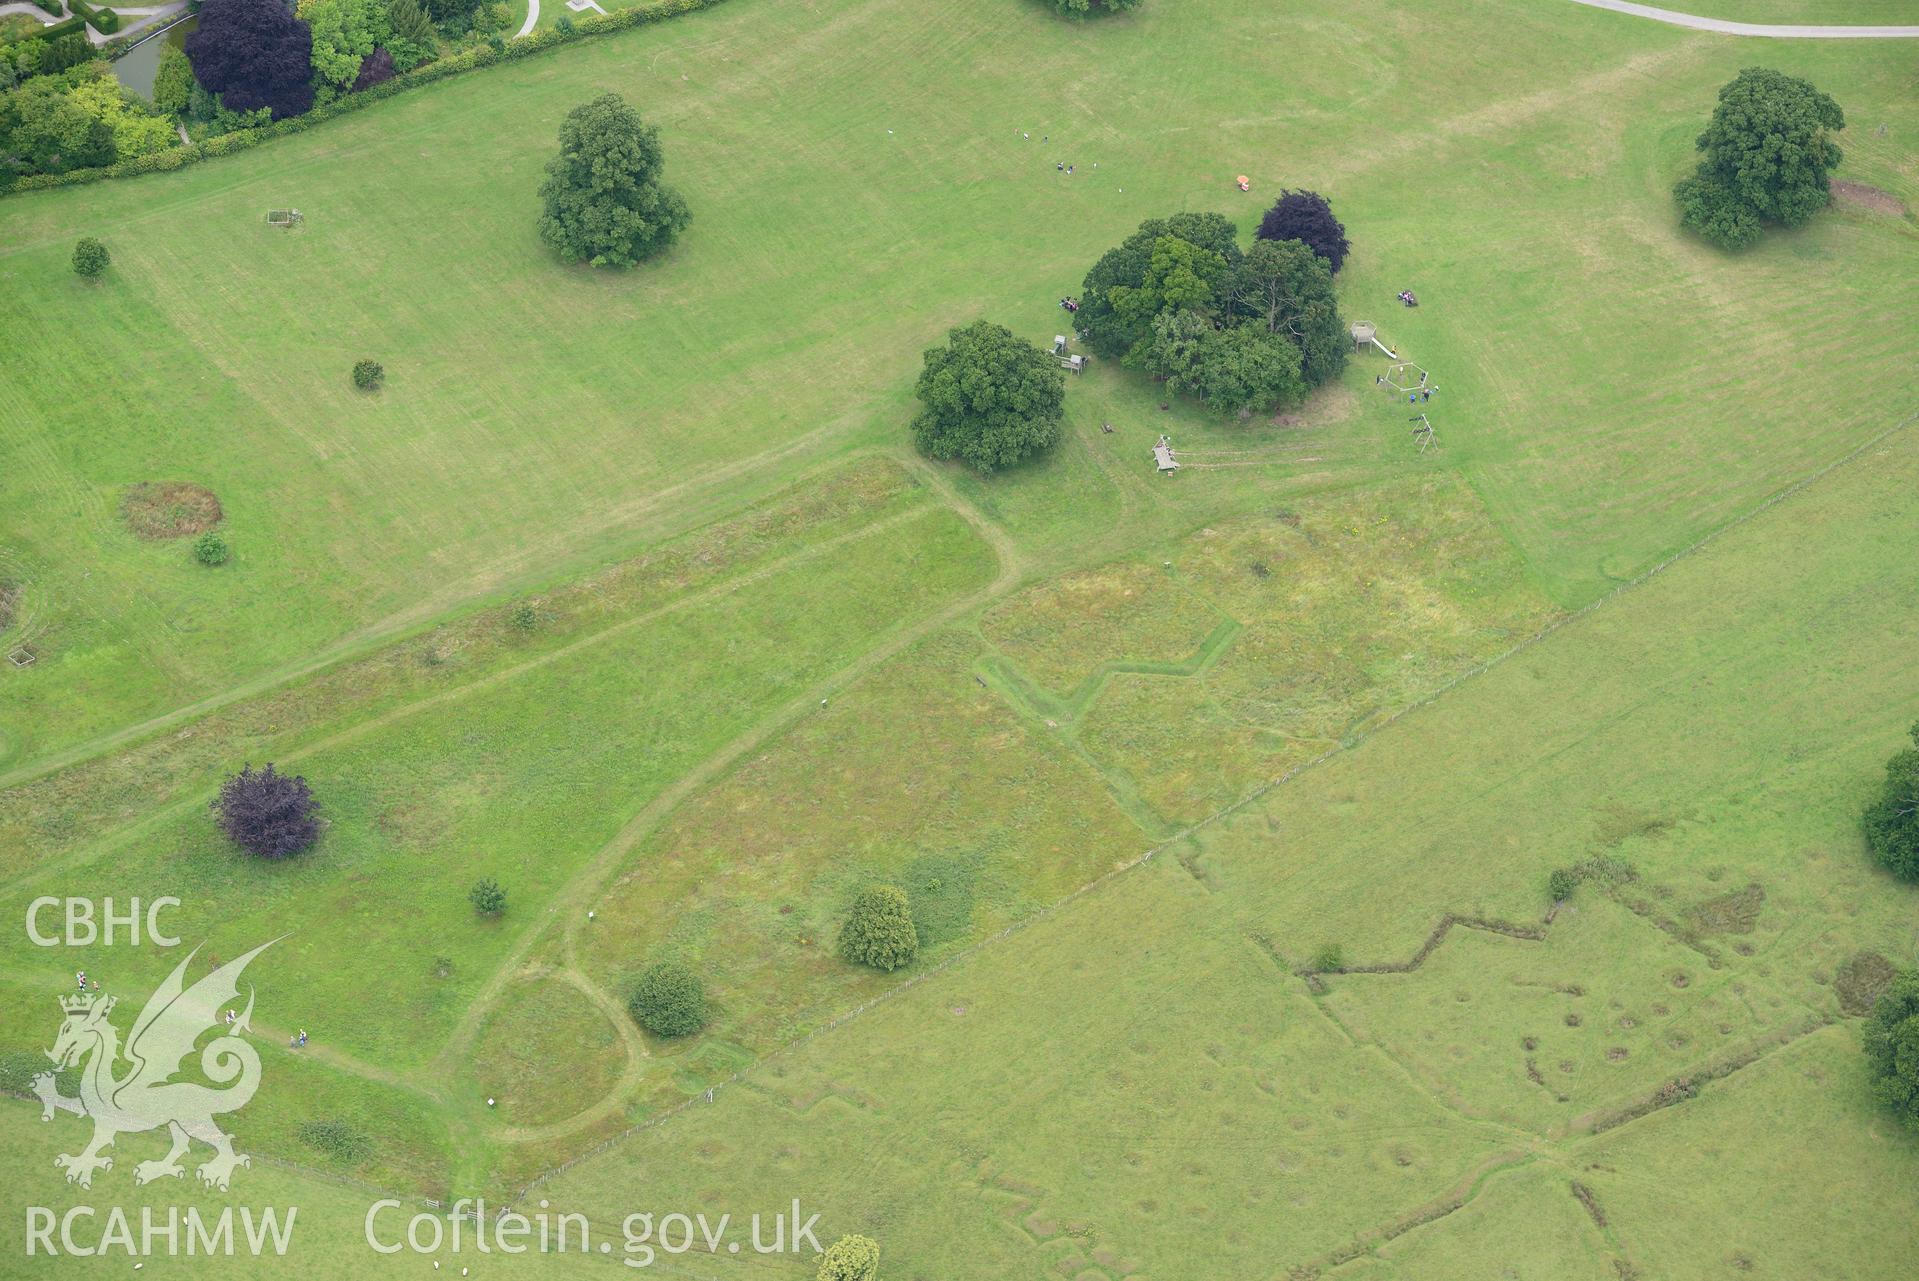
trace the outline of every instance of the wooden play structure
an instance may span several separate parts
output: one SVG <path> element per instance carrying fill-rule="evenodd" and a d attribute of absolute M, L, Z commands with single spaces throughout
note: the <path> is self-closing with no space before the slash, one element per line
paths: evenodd
<path fill-rule="evenodd" d="M 1365 349 L 1369 345 L 1376 347 L 1388 356 L 1397 359 L 1397 353 L 1377 339 L 1377 326 L 1371 321 L 1356 321 L 1349 327 L 1356 351 Z"/>
<path fill-rule="evenodd" d="M 1178 470 L 1180 465 L 1175 456 L 1168 436 L 1163 433 L 1153 447 L 1153 454 L 1158 471 L 1163 474 L 1169 474 Z"/>
<path fill-rule="evenodd" d="M 1067 350 L 1068 342 L 1067 336 L 1055 334 L 1051 353 L 1061 366 L 1078 375 L 1082 373 L 1087 362 L 1087 356 L 1076 354 L 1069 354 Z"/>

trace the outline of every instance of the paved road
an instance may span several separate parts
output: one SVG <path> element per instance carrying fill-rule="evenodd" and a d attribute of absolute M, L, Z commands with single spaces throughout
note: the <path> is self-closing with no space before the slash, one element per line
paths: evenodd
<path fill-rule="evenodd" d="M 1838 26 L 1753 24 L 1692 15 L 1622 0 L 1573 0 L 1577 3 L 1645 18 L 1681 27 L 1730 35 L 1778 38 L 1887 39 L 1919 39 L 1919 26 Z"/>

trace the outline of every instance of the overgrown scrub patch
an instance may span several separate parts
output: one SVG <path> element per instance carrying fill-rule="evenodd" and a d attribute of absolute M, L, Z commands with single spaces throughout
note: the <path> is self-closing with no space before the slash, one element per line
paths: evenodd
<path fill-rule="evenodd" d="M 223 518 L 223 512 L 219 500 L 212 491 L 200 485 L 187 482 L 142 482 L 127 487 L 122 496 L 120 514 L 127 527 L 138 537 L 152 541 L 180 538 L 210 530 Z"/>
<path fill-rule="evenodd" d="M 345 1165 L 361 1165 L 373 1154 L 372 1138 L 346 1121 L 331 1118 L 313 1120 L 301 1124 L 297 1131 L 300 1141 L 335 1162 Z"/>

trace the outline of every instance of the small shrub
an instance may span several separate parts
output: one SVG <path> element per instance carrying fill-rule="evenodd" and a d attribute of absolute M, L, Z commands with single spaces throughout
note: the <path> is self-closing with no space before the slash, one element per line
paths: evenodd
<path fill-rule="evenodd" d="M 85 279 L 94 280 L 104 273 L 111 260 L 109 252 L 102 242 L 92 237 L 83 237 L 76 243 L 72 257 L 72 266 L 75 273 Z"/>
<path fill-rule="evenodd" d="M 559 18 L 556 25 L 558 30 L 563 34 L 571 35 L 574 30 L 574 23 L 570 14 L 562 14 Z"/>
<path fill-rule="evenodd" d="M 1311 971 L 1321 973 L 1337 972 L 1343 969 L 1345 964 L 1343 948 L 1339 943 L 1327 943 L 1317 950 L 1309 961 L 1308 967 Z"/>
<path fill-rule="evenodd" d="M 701 979 L 684 965 L 672 960 L 654 965 L 641 974 L 628 1003 L 629 1011 L 637 1022 L 648 1031 L 663 1037 L 678 1037 L 692 1034 L 705 1025 L 707 1018 L 704 988 Z"/>
<path fill-rule="evenodd" d="M 353 366 L 352 379 L 355 387 L 363 391 L 371 391 L 379 388 L 384 381 L 384 369 L 380 363 L 371 359 L 361 359 Z"/>
<path fill-rule="evenodd" d="M 454 964 L 452 958 L 444 956 L 435 958 L 432 970 L 433 975 L 436 979 L 443 980 L 450 978 L 454 971 Z"/>
<path fill-rule="evenodd" d="M 203 566 L 216 567 L 225 563 L 230 559 L 231 552 L 229 543 L 223 535 L 216 530 L 207 530 L 197 537 L 192 545 L 194 559 Z"/>
<path fill-rule="evenodd" d="M 873 1239 L 860 1235 L 845 1235 L 822 1253 L 816 1276 L 818 1281 L 873 1281 L 878 1275 L 881 1248 Z"/>
<path fill-rule="evenodd" d="M 482 878 L 472 887 L 468 896 L 470 901 L 478 912 L 487 916 L 498 916 L 505 910 L 507 897 L 503 888 L 493 878 Z"/>
<path fill-rule="evenodd" d="M 1548 890 L 1551 901 L 1555 903 L 1563 903 L 1572 897 L 1578 886 L 1579 878 L 1576 872 L 1569 868 L 1561 868 L 1553 871 L 1548 878 Z"/>
<path fill-rule="evenodd" d="M 532 604 L 523 602 L 516 605 L 510 612 L 508 618 L 509 624 L 517 630 L 524 632 L 533 630 L 538 624 L 538 613 Z"/>
<path fill-rule="evenodd" d="M 211 806 L 224 833 L 238 846 L 262 858 L 284 858 L 310 848 L 319 833 L 318 807 L 303 777 L 278 774 L 271 762 L 258 772 L 249 766 L 226 779 Z"/>
<path fill-rule="evenodd" d="M 909 964 L 917 954 L 918 940 L 907 897 L 898 886 L 882 885 L 867 889 L 858 896 L 839 936 L 839 950 L 844 959 L 889 973 Z"/>
<path fill-rule="evenodd" d="M 334 1159 L 351 1164 L 359 1164 L 372 1154 L 372 1143 L 369 1137 L 346 1122 L 334 1118 L 302 1122 L 297 1129 L 298 1138 L 309 1146 Z"/>

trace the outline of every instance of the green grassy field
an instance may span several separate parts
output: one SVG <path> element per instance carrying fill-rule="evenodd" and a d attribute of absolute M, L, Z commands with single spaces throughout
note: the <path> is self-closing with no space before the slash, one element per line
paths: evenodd
<path fill-rule="evenodd" d="M 1847 108 L 1844 178 L 1919 204 L 1910 45 L 1734 42 L 1565 4 L 1171 2 L 1084 24 L 1017 0 L 925 13 L 899 0 L 731 4 L 432 86 L 292 138 L 170 175 L 0 200 L 0 588 L 32 667 L 0 666 L 0 916 L 19 922 L 38 895 L 175 895 L 195 969 L 284 933 L 254 966 L 264 1084 L 233 1126 L 258 1160 L 234 1196 L 303 1208 L 294 1262 L 308 1276 L 423 1275 L 425 1259 L 368 1250 L 359 1223 L 372 1197 L 546 1200 L 614 1233 L 629 1212 L 765 1213 L 800 1196 L 828 1233 L 874 1233 L 893 1277 L 1898 1277 L 1908 1274 L 1919 1145 L 1869 1102 L 1856 1045 L 1859 958 L 1915 964 L 1914 893 L 1870 867 L 1857 811 L 1918 706 L 1909 641 L 1919 623 L 1919 398 L 1901 372 L 1919 303 L 1914 220 L 1848 202 L 1733 259 L 1680 234 L 1669 197 L 1720 83 L 1755 61 L 1810 76 Z M 1330 194 L 1353 239 L 1341 304 L 1434 373 L 1439 450 L 1416 453 L 1367 356 L 1291 416 L 1225 424 L 1105 361 L 1069 386 L 1065 439 L 1043 461 L 984 479 L 913 457 L 904 440 L 920 349 L 980 314 L 1044 342 L 1089 263 L 1147 216 L 1190 207 L 1252 223 L 1282 185 Z M 537 244 L 534 188 L 564 111 L 613 88 L 659 123 L 694 225 L 666 259 L 618 277 L 563 267 Z M 123 947 L 45 948 L 0 931 L 0 1057 L 47 1046 L 76 967 L 135 1005 L 181 954 Z M 52 1169 L 83 1124 L 0 1099 L 0 1150 L 23 1174 L 5 1201 L 0 1276 L 23 1275 L 16 1205 L 169 1203 L 128 1178 L 141 1138 L 85 1193 Z M 205 810 L 224 773 L 269 759 L 312 780 L 328 824 L 314 851 L 282 866 L 240 860 Z M 157 480 L 212 490 L 236 558 L 212 571 L 121 520 L 127 487 Z M 922 957 L 891 977 L 845 966 L 832 937 L 855 893 L 880 879 L 908 890 Z M 714 1014 L 699 1036 L 662 1042 L 622 1013 L 634 976 L 666 957 L 704 974 Z M 810 1277 L 811 1262 L 746 1255 L 659 1257 L 665 1275 Z M 93 288 L 65 267 L 78 233 L 106 239 L 115 267 Z M 1783 2 L 1754 21 L 1897 21 Z M 481 875 L 509 889 L 501 919 L 476 918 L 465 891 Z M 572 1276 L 588 1262 L 489 1257 L 486 1270 Z M 1590 874 L 1555 914 L 1544 879 L 1571 864 Z M 1157 478 L 1147 448 L 1165 431 L 1189 465 Z M 363 354 L 389 370 L 376 397 L 346 378 Z M 307 214 L 291 235 L 261 223 L 286 204 Z M 74 1276 L 130 1264 L 64 1258 Z"/>

